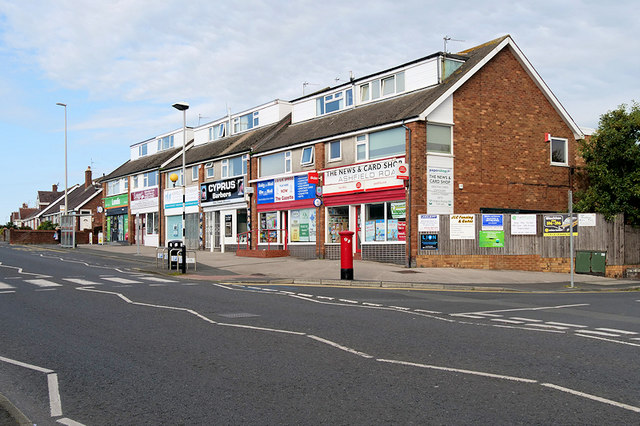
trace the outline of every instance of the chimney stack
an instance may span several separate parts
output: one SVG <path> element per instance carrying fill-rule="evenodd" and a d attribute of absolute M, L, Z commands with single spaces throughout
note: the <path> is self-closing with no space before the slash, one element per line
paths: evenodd
<path fill-rule="evenodd" d="M 58 191 L 57 184 L 53 184 L 52 187 L 52 192 L 56 192 Z"/>
<path fill-rule="evenodd" d="M 85 189 L 92 185 L 92 172 L 90 167 L 89 165 L 87 169 L 85 172 Z"/>

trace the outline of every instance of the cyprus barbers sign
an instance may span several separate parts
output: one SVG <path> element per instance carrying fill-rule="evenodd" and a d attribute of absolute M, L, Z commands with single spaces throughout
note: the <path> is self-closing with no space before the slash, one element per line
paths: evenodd
<path fill-rule="evenodd" d="M 201 184 L 201 195 L 200 193 L 201 203 L 206 203 L 217 204 L 229 201 L 241 199 L 244 197 L 244 177 L 238 177 L 236 178 L 216 181 L 214 182 Z"/>

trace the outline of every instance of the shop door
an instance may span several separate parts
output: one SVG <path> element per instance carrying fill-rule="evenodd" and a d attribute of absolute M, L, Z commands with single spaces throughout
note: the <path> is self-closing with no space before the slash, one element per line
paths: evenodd
<path fill-rule="evenodd" d="M 199 218 L 199 213 L 192 213 L 190 214 L 186 214 L 185 219 L 185 235 L 186 245 L 187 249 L 194 250 L 199 249 L 200 244 L 199 237 L 200 239 L 199 231 L 200 227 Z"/>
<path fill-rule="evenodd" d="M 118 216 L 112 216 L 111 223 L 111 240 L 112 242 L 119 241 L 119 223 Z"/>
<path fill-rule="evenodd" d="M 355 236 L 355 253 L 361 253 L 361 235 L 362 223 L 361 206 L 358 205 L 354 207 L 355 213 L 355 221 L 356 225 Z"/>
<path fill-rule="evenodd" d="M 236 233 L 237 225 L 236 210 L 224 210 L 220 212 L 222 230 L 223 242 L 225 246 L 236 245 L 237 241 L 236 239 L 237 237 Z"/>

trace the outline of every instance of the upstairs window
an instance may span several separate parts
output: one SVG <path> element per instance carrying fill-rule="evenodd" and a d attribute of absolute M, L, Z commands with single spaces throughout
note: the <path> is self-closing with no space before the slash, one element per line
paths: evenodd
<path fill-rule="evenodd" d="M 175 184 L 175 187 L 179 187 L 183 186 L 183 182 L 184 182 L 183 178 L 182 169 L 178 169 L 178 170 L 171 171 L 166 174 L 167 181 L 166 182 L 166 187 L 170 189 L 174 187 L 174 183 L 171 181 L 170 176 L 175 173 L 178 177 L 178 178 Z"/>
<path fill-rule="evenodd" d="M 192 182 L 197 182 L 199 179 L 199 167 L 197 166 L 193 166 L 192 169 L 192 176 L 191 178 Z"/>
<path fill-rule="evenodd" d="M 551 158 L 551 165 L 561 165 L 565 166 L 568 165 L 568 140 L 563 138 L 558 138 L 552 137 L 550 142 Z"/>
<path fill-rule="evenodd" d="M 214 169 L 213 162 L 210 162 L 205 164 L 205 177 L 206 179 L 210 179 L 214 177 Z"/>
<path fill-rule="evenodd" d="M 213 126 L 209 128 L 209 139 L 210 141 L 215 140 L 222 138 L 226 136 L 226 133 L 227 123 L 220 123 L 220 124 Z"/>
<path fill-rule="evenodd" d="M 256 112 L 250 113 L 240 117 L 235 118 L 233 121 L 234 129 L 232 130 L 236 133 L 251 129 L 259 125 L 259 113 L 257 110 Z"/>
<path fill-rule="evenodd" d="M 138 188 L 139 184 L 138 186 L 138 175 L 134 175 L 136 176 L 133 176 L 133 187 L 134 189 Z"/>
<path fill-rule="evenodd" d="M 148 148 L 146 143 L 139 146 L 139 155 L 140 157 L 144 156 L 148 154 Z"/>
<path fill-rule="evenodd" d="M 158 173 L 159 172 L 155 171 L 154 172 L 150 172 L 146 173 L 143 174 L 143 186 L 145 187 L 149 187 L 156 186 L 158 183 Z"/>
<path fill-rule="evenodd" d="M 404 71 L 383 78 L 374 80 L 370 82 L 359 85 L 360 95 L 360 102 L 365 102 L 392 95 L 399 93 L 404 92 L 405 88 L 405 76 Z"/>
<path fill-rule="evenodd" d="M 452 142 L 451 127 L 449 126 L 427 124 L 427 152 L 431 153 L 448 154 L 452 154 Z"/>
<path fill-rule="evenodd" d="M 243 155 L 235 157 L 229 159 L 225 159 L 221 161 L 221 174 L 222 178 L 226 178 L 238 176 L 241 176 L 247 173 L 247 168 L 248 154 Z"/>
<path fill-rule="evenodd" d="M 291 151 L 286 151 L 264 156 L 259 158 L 260 170 L 260 177 L 277 175 L 291 172 Z"/>
<path fill-rule="evenodd" d="M 347 90 L 316 98 L 316 115 L 318 116 L 338 111 L 353 105 L 353 89 L 347 89 Z"/>
<path fill-rule="evenodd" d="M 157 140 L 158 146 L 158 151 L 166 150 L 173 147 L 174 145 L 174 136 L 170 135 Z"/>
<path fill-rule="evenodd" d="M 304 166 L 312 165 L 314 161 L 314 146 L 310 146 L 308 147 L 303 148 L 302 152 L 301 161 L 301 165 Z"/>
<path fill-rule="evenodd" d="M 336 161 L 341 160 L 341 141 L 339 140 L 335 141 L 329 142 L 329 160 L 327 161 Z"/>
<path fill-rule="evenodd" d="M 361 161 L 377 159 L 405 154 L 406 149 L 405 130 L 401 127 L 385 130 L 364 135 L 357 136 L 356 141 L 356 161 Z"/>

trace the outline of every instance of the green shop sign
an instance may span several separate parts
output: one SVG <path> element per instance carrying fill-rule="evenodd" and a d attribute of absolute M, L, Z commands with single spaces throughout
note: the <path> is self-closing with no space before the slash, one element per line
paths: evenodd
<path fill-rule="evenodd" d="M 121 194 L 114 196 L 105 198 L 104 201 L 105 207 L 106 209 L 118 207 L 128 206 L 128 195 L 126 194 Z"/>
<path fill-rule="evenodd" d="M 479 231 L 479 247 L 504 247 L 504 231 Z"/>

